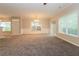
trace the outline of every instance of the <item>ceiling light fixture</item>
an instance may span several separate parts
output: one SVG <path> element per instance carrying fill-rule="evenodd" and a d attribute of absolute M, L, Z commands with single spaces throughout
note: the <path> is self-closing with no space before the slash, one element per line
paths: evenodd
<path fill-rule="evenodd" d="M 47 5 L 47 3 L 43 3 L 43 5 Z"/>

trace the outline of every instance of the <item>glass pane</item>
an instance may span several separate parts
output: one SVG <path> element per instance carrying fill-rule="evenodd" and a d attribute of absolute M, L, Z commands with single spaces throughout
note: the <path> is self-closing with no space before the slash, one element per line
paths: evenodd
<path fill-rule="evenodd" d="M 78 23 L 77 14 L 73 14 L 69 15 L 70 19 L 69 17 L 68 24 L 69 24 L 68 27 L 68 33 L 71 34 L 78 35 Z"/>
<path fill-rule="evenodd" d="M 32 30 L 35 31 L 40 31 L 41 30 L 41 26 L 39 21 L 35 20 L 32 22 Z"/>
<path fill-rule="evenodd" d="M 67 20 L 66 22 L 66 17 L 64 16 L 62 17 L 61 17 L 59 22 L 61 22 L 59 24 L 60 32 L 62 32 L 66 33 L 67 25 L 66 27 Z"/>
<path fill-rule="evenodd" d="M 69 14 L 60 18 L 59 23 L 60 32 L 63 32 L 67 34 L 78 35 L 78 24 L 77 13 L 73 13 Z"/>
<path fill-rule="evenodd" d="M 5 31 L 10 32 L 11 30 L 11 22 L 3 22 L 1 23 L 2 29 L 2 31 Z"/>

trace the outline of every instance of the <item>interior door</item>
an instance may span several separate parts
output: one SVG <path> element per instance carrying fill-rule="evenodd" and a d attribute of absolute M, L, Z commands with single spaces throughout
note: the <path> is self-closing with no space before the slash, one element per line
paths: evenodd
<path fill-rule="evenodd" d="M 56 34 L 56 23 L 52 22 L 51 21 L 50 28 L 50 35 L 55 36 Z"/>
<path fill-rule="evenodd" d="M 15 35 L 19 35 L 20 33 L 20 20 L 18 19 L 12 19 L 12 34 Z"/>

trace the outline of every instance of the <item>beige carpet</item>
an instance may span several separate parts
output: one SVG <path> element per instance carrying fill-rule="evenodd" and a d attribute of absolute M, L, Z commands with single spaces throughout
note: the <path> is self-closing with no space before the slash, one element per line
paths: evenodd
<path fill-rule="evenodd" d="M 58 38 L 45 35 L 21 35 L 17 36 L 13 36 L 10 38 L 4 39 L 0 39 L 0 55 L 3 56 L 70 56 L 68 55 L 73 56 L 71 55 L 76 56 L 74 55 L 78 56 L 77 55 L 79 56 L 79 47 L 77 47 L 60 39 L 58 39 Z"/>

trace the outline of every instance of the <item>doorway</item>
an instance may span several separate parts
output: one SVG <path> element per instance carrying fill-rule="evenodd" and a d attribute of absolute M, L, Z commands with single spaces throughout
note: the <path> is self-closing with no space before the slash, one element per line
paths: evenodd
<path fill-rule="evenodd" d="M 12 35 L 19 35 L 20 33 L 20 19 L 12 19 Z"/>
<path fill-rule="evenodd" d="M 56 22 L 54 21 L 50 23 L 50 34 L 51 36 L 55 36 L 56 34 L 56 29 L 57 31 L 56 26 Z"/>

